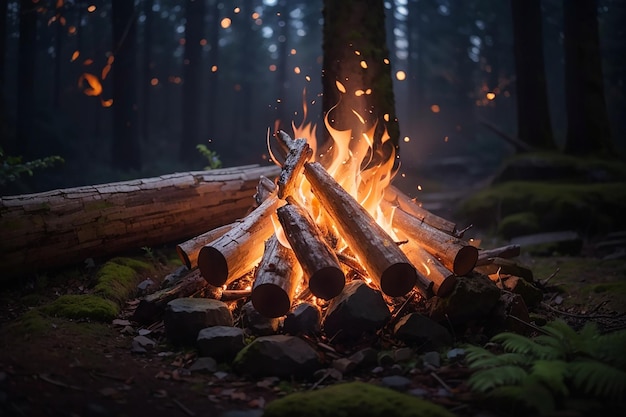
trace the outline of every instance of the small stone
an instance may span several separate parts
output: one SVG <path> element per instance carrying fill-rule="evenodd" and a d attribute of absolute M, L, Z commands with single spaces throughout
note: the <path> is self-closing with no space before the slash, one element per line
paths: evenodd
<path fill-rule="evenodd" d="M 465 350 L 461 348 L 455 348 L 450 350 L 449 350 L 446 355 L 448 359 L 459 359 L 464 357 L 465 355 Z"/>
<path fill-rule="evenodd" d="M 428 391 L 421 388 L 416 388 L 409 390 L 407 393 L 414 396 L 419 397 L 425 397 L 429 395 Z"/>
<path fill-rule="evenodd" d="M 367 366 L 375 365 L 377 362 L 377 358 L 378 352 L 373 348 L 369 347 L 360 350 L 351 355 L 348 359 L 356 364 L 358 369 Z"/>
<path fill-rule="evenodd" d="M 395 362 L 394 359 L 394 355 L 392 351 L 380 351 L 378 355 L 377 360 L 378 364 L 382 366 L 390 366 Z"/>
<path fill-rule="evenodd" d="M 174 270 L 173 272 L 165 276 L 161 284 L 162 289 L 168 288 L 172 286 L 181 279 L 184 275 L 188 273 L 189 271 L 186 266 L 183 265 Z"/>
<path fill-rule="evenodd" d="M 154 288 L 156 288 L 156 284 L 152 279 L 148 278 L 140 282 L 137 286 L 138 289 L 141 293 L 145 293 Z"/>
<path fill-rule="evenodd" d="M 405 377 L 398 375 L 394 375 L 390 376 L 384 377 L 381 380 L 381 385 L 385 387 L 390 388 L 401 391 L 407 390 L 411 383 L 411 380 Z"/>
<path fill-rule="evenodd" d="M 395 337 L 407 343 L 412 343 L 426 349 L 435 349 L 452 344 L 452 338 L 448 330 L 444 327 L 430 319 L 418 313 L 411 313 L 401 318 L 395 326 L 394 331 Z"/>
<path fill-rule="evenodd" d="M 213 377 L 214 375 L 217 379 L 222 380 L 228 377 L 229 375 L 229 373 L 222 371 L 216 371 L 218 372 L 214 372 Z"/>
<path fill-rule="evenodd" d="M 393 354 L 395 362 L 404 362 L 408 361 L 412 359 L 414 355 L 413 349 L 406 347 L 402 348 L 400 348 L 393 351 Z"/>
<path fill-rule="evenodd" d="M 148 334 L 152 333 L 152 331 L 148 329 L 139 329 L 138 332 L 139 335 L 144 336 L 148 335 Z"/>
<path fill-rule="evenodd" d="M 200 357 L 189 367 L 189 371 L 193 372 L 210 373 L 217 371 L 217 364 L 214 358 L 208 357 Z"/>
<path fill-rule="evenodd" d="M 244 339 L 245 335 L 243 329 L 235 327 L 225 326 L 214 326 L 200 330 L 196 341 L 196 345 L 201 355 L 211 357 L 221 361 L 232 360 L 239 351 L 245 347 L 245 343 Z"/>
<path fill-rule="evenodd" d="M 378 375 L 383 373 L 384 372 L 384 368 L 381 366 L 375 366 L 371 371 L 372 374 L 374 375 Z"/>
<path fill-rule="evenodd" d="M 288 313 L 284 320 L 283 327 L 284 332 L 292 335 L 307 334 L 314 334 L 319 333 L 320 329 L 321 315 L 320 309 L 313 303 L 304 302 L 297 305 L 292 311 Z"/>
<path fill-rule="evenodd" d="M 170 301 L 167 305 L 164 318 L 165 331 L 168 338 L 173 345 L 183 345 L 190 346 L 195 344 L 199 333 L 202 329 L 213 326 L 232 326 L 233 322 L 232 313 L 226 304 L 218 300 L 201 298 L 181 298 Z"/>
<path fill-rule="evenodd" d="M 131 324 L 129 320 L 123 319 L 114 319 L 111 323 L 115 326 L 128 326 Z"/>
<path fill-rule="evenodd" d="M 334 360 L 332 363 L 334 368 L 344 374 L 351 372 L 356 368 L 356 363 L 347 358 L 341 358 Z"/>
<path fill-rule="evenodd" d="M 120 333 L 128 335 L 132 335 L 135 334 L 135 329 L 131 326 L 126 326 L 120 330 Z"/>
<path fill-rule="evenodd" d="M 278 329 L 280 321 L 278 318 L 268 318 L 262 315 L 256 310 L 251 302 L 246 302 L 243 306 L 241 310 L 245 318 L 244 323 L 246 327 L 252 334 L 262 336 L 272 335 L 276 333 Z"/>
<path fill-rule="evenodd" d="M 398 364 L 395 364 L 390 367 L 390 374 L 393 375 L 400 375 L 404 374 L 404 370 L 402 366 Z"/>
<path fill-rule="evenodd" d="M 441 359 L 439 353 L 434 351 L 429 351 L 431 352 L 426 352 L 422 357 L 422 359 L 425 365 L 431 365 L 432 367 L 439 368 L 441 363 Z"/>
<path fill-rule="evenodd" d="M 133 338 L 133 342 L 137 343 L 142 347 L 149 350 L 154 348 L 155 346 L 156 348 L 156 342 L 153 340 L 145 336 L 137 336 Z"/>

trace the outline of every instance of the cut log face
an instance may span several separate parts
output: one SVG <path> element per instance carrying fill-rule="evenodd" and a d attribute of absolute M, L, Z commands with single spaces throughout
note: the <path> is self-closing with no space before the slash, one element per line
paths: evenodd
<path fill-rule="evenodd" d="M 340 294 L 345 284 L 345 275 L 334 252 L 325 242 L 322 233 L 304 209 L 297 204 L 293 199 L 288 198 L 288 204 L 278 209 L 277 214 L 287 239 L 303 269 L 310 291 L 317 297 L 328 300 Z"/>
<path fill-rule="evenodd" d="M 265 244 L 264 254 L 257 270 L 251 296 L 251 300 L 254 307 L 259 313 L 268 318 L 274 318 L 286 315 L 289 311 L 298 285 L 302 278 L 302 271 L 292 250 L 281 245 L 274 234 Z"/>
<path fill-rule="evenodd" d="M 176 246 L 176 250 L 179 257 L 185 266 L 189 269 L 191 269 L 197 266 L 197 261 L 200 250 L 209 242 L 211 242 L 223 235 L 234 227 L 235 223 L 221 226 L 212 230 L 197 236 Z"/>
<path fill-rule="evenodd" d="M 319 163 L 305 163 L 305 175 L 311 186 L 314 194 L 329 215 L 338 227 L 344 239 L 353 251 L 363 263 L 371 278 L 384 293 L 390 296 L 401 296 L 407 294 L 415 285 L 417 278 L 416 270 L 404 254 L 390 237 L 374 219 L 350 194 L 345 191 Z"/>
<path fill-rule="evenodd" d="M 441 231 L 427 224 L 405 212 L 401 208 L 396 208 L 393 217 L 393 227 L 398 229 L 411 239 L 415 239 L 427 252 L 439 259 L 444 266 L 455 274 L 460 276 L 468 274 L 475 267 L 478 257 L 478 249 L 455 237 Z"/>
<path fill-rule="evenodd" d="M 277 208 L 281 203 L 275 195 L 269 198 L 229 231 L 222 236 L 201 249 L 198 256 L 198 266 L 204 278 L 211 284 L 215 286 L 227 285 L 251 270 L 256 265 L 263 254 L 263 244 L 274 232 L 274 227 L 271 218 Z"/>
<path fill-rule="evenodd" d="M 412 263 L 416 268 L 419 274 L 423 275 L 431 284 L 431 287 L 426 289 L 431 291 L 436 295 L 440 297 L 444 297 L 452 293 L 456 285 L 457 279 L 455 275 L 447 269 L 435 258 L 426 251 L 413 239 L 409 239 L 406 243 L 403 243 L 400 247 Z"/>

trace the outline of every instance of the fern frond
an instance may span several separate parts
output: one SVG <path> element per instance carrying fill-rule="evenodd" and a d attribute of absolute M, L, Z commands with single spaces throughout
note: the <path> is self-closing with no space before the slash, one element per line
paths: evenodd
<path fill-rule="evenodd" d="M 468 347 L 466 350 L 466 359 L 470 369 L 476 369 L 510 365 L 530 366 L 531 359 L 525 355 L 517 353 L 506 353 L 497 355 L 490 352 L 485 349 L 476 347 Z"/>
<path fill-rule="evenodd" d="M 511 386 L 503 386 L 495 389 L 489 393 L 490 397 L 506 399 L 515 403 L 520 403 L 525 406 L 533 409 L 544 415 L 551 413 L 556 409 L 556 404 L 552 393 L 544 386 L 535 382 L 529 381 L 523 385 Z"/>
<path fill-rule="evenodd" d="M 626 352 L 626 329 L 601 335 L 596 338 L 591 340 L 589 348 L 590 354 L 594 358 L 615 366 L 623 371 L 626 371 L 626 355 L 623 353 Z"/>
<path fill-rule="evenodd" d="M 567 362 L 559 360 L 536 360 L 533 364 L 530 377 L 544 384 L 553 392 L 566 396 L 568 395 L 569 391 L 565 383 L 566 376 L 568 375 L 569 370 Z"/>
<path fill-rule="evenodd" d="M 495 354 L 481 347 L 469 345 L 465 347 L 465 357 L 466 361 L 470 364 L 477 360 L 488 358 L 491 358 L 496 356 Z"/>
<path fill-rule="evenodd" d="M 578 360 L 568 364 L 569 373 L 573 386 L 586 394 L 608 399 L 619 400 L 626 397 L 626 372 L 601 362 L 594 360 Z"/>
<path fill-rule="evenodd" d="M 542 359 L 551 359 L 559 356 L 560 352 L 551 346 L 540 344 L 524 336 L 518 334 L 505 332 L 506 333 L 501 333 L 495 336 L 491 339 L 492 341 L 502 343 L 504 349 L 509 352 L 523 354 Z"/>
<path fill-rule="evenodd" d="M 468 381 L 469 386 L 474 390 L 481 392 L 486 392 L 498 386 L 520 384 L 528 375 L 524 369 L 518 366 L 510 365 L 479 370 L 471 375 Z"/>

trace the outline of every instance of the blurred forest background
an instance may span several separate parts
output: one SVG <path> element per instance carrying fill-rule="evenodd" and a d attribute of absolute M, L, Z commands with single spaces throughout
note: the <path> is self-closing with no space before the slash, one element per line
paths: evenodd
<path fill-rule="evenodd" d="M 303 122 L 303 101 L 308 107 L 307 122 L 322 123 L 323 0 L 110 0 L 3 0 L 0 5 L 0 132 L 3 166 L 21 156 L 23 162 L 58 154 L 64 162 L 0 185 L 0 193 L 5 195 L 158 175 L 177 171 L 203 169 L 208 163 L 195 146 L 200 143 L 216 153 L 224 166 L 269 162 L 265 135 L 280 119 L 282 128 Z M 394 85 L 396 111 L 400 127 L 401 173 L 411 173 L 437 161 L 471 160 L 475 169 L 488 172 L 516 150 L 505 137 L 526 139 L 518 120 L 517 68 L 514 44 L 516 36 L 535 36 L 539 47 L 518 55 L 518 64 L 528 58 L 528 70 L 542 80 L 534 55 L 538 51 L 540 68 L 545 71 L 546 108 L 540 101 L 536 106 L 548 121 L 556 146 L 564 148 L 568 132 L 564 33 L 567 29 L 568 0 L 532 0 L 538 10 L 511 9 L 524 1 L 385 0 L 386 31 Z M 626 3 L 620 0 L 584 1 L 597 11 L 602 79 L 596 79 L 601 103 L 606 101 L 606 110 L 597 108 L 603 131 L 593 140 L 610 140 L 609 153 L 626 151 L 626 128 L 624 86 L 626 75 Z M 528 109 L 536 103 L 525 97 Z M 528 90 L 543 87 L 532 82 Z"/>

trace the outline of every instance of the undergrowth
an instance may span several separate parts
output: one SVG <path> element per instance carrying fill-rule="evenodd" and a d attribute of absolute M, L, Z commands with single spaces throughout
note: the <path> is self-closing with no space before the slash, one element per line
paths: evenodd
<path fill-rule="evenodd" d="M 578 333 L 562 321 L 558 319 L 539 328 L 543 334 L 532 338 L 513 333 L 502 333 L 493 337 L 491 347 L 498 346 L 502 351 L 495 353 L 482 347 L 470 346 L 466 349 L 468 365 L 474 372 L 468 381 L 472 390 L 485 395 L 492 404 L 508 404 L 508 413 L 523 415 L 532 412 L 547 415 L 563 410 L 576 411 L 585 414 L 594 411 L 616 411 L 623 409 L 626 396 L 626 331 L 600 334 L 596 324 L 589 322 Z"/>

